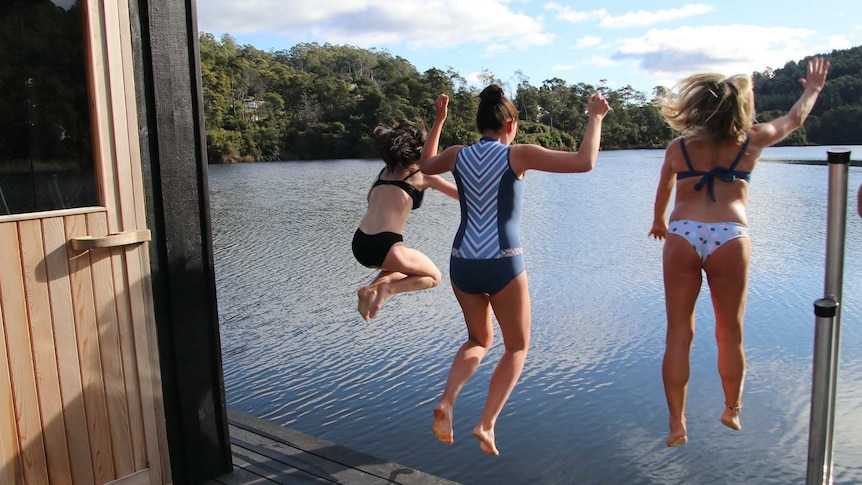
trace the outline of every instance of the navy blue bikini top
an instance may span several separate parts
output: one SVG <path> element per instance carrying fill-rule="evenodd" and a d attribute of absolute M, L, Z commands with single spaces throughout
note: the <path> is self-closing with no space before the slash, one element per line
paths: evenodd
<path fill-rule="evenodd" d="M 385 169 L 384 167 L 381 171 L 377 179 L 372 185 L 372 189 L 377 186 L 382 185 L 395 185 L 403 190 L 412 198 L 413 202 L 412 209 L 418 209 L 421 205 L 424 193 L 405 181 L 419 171 L 419 169 L 414 170 L 401 180 L 387 180 L 379 179 Z"/>
<path fill-rule="evenodd" d="M 713 190 L 715 177 L 722 182 L 729 183 L 739 179 L 750 182 L 751 174 L 752 173 L 734 170 L 744 155 L 750 140 L 750 134 L 747 133 L 745 141 L 733 162 L 729 168 L 721 167 L 716 167 L 707 172 L 699 171 L 694 170 L 685 145 L 685 138 L 681 139 L 681 150 L 689 170 L 685 172 L 679 172 L 677 175 L 677 180 L 698 176 L 702 177 L 700 181 L 694 186 L 695 191 L 700 191 L 705 185 L 712 200 L 716 201 Z"/>

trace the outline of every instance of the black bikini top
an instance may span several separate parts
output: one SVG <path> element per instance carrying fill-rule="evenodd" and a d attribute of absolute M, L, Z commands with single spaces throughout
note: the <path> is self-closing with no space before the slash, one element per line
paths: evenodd
<path fill-rule="evenodd" d="M 734 170 L 744 155 L 750 140 L 750 134 L 746 133 L 746 139 L 736 157 L 729 168 L 721 167 L 716 167 L 707 172 L 699 171 L 694 170 L 685 145 L 685 139 L 681 138 L 681 150 L 689 170 L 685 172 L 679 172 L 677 175 L 677 180 L 698 176 L 702 176 L 701 180 L 694 186 L 695 191 L 700 191 L 705 185 L 712 200 L 716 201 L 713 190 L 714 184 L 714 178 L 726 183 L 740 179 L 750 182 L 751 174 L 752 173 Z"/>
<path fill-rule="evenodd" d="M 414 170 L 401 180 L 387 180 L 379 179 L 385 169 L 384 167 L 381 171 L 377 179 L 372 185 L 372 189 L 377 186 L 382 185 L 395 185 L 403 190 L 412 198 L 413 202 L 412 209 L 417 209 L 421 206 L 424 194 L 425 193 L 405 181 L 407 180 L 419 171 L 419 169 Z"/>

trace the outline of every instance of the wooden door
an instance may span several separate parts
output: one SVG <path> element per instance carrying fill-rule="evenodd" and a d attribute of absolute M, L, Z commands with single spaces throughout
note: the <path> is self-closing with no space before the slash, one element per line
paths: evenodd
<path fill-rule="evenodd" d="M 0 38 L 10 59 L 0 70 L 0 85 L 11 86 L 9 125 L 0 137 L 0 484 L 37 484 L 170 483 L 170 476 L 152 302 L 144 197 L 135 94 L 128 0 L 15 0 L 0 9 Z M 65 50 L 80 41 L 80 56 L 71 53 L 42 63 L 45 54 Z M 80 62 L 83 87 L 78 94 L 74 87 L 74 62 Z M 84 117 L 68 114 L 83 102 Z"/>

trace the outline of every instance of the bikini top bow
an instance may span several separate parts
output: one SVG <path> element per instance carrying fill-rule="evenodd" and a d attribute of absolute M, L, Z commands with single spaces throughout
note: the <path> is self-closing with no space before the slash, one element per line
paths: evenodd
<path fill-rule="evenodd" d="M 706 172 L 696 171 L 693 166 L 688 153 L 685 142 L 685 138 L 681 139 L 680 146 L 684 159 L 689 170 L 685 172 L 681 172 L 677 174 L 677 180 L 693 177 L 700 176 L 701 178 L 694 186 L 695 191 L 700 191 L 705 185 L 713 202 L 717 201 L 714 195 L 714 182 L 716 178 L 721 181 L 726 183 L 730 183 L 740 179 L 750 182 L 750 172 L 747 172 L 734 170 L 745 154 L 750 141 L 750 133 L 746 133 L 746 138 L 730 167 L 716 167 Z"/>
<path fill-rule="evenodd" d="M 716 167 L 707 172 L 703 173 L 702 178 L 695 184 L 694 189 L 699 192 L 706 185 L 708 193 L 713 201 L 717 201 L 714 195 L 714 181 L 717 177 L 721 182 L 730 183 L 738 179 L 750 181 L 750 172 L 745 172 L 735 171 L 725 167 Z"/>

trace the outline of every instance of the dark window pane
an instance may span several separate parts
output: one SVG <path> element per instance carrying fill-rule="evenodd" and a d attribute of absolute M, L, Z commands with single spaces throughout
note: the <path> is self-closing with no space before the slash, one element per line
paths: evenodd
<path fill-rule="evenodd" d="M 86 49 L 82 6 L 79 0 L 14 0 L 0 3 L 0 123 L 0 215 L 98 205 L 98 199 L 95 179 L 86 69 Z"/>

